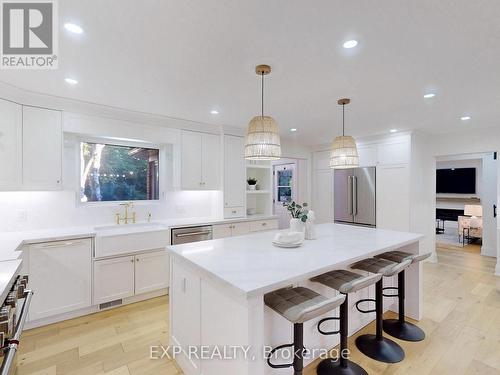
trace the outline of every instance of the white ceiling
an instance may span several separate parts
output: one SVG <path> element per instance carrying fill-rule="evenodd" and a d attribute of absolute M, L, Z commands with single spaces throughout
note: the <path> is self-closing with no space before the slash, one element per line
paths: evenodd
<path fill-rule="evenodd" d="M 290 137 L 289 128 L 299 128 L 294 135 L 306 144 L 325 143 L 341 131 L 341 112 L 336 102 L 339 97 L 352 97 L 346 116 L 347 132 L 355 136 L 383 133 L 392 128 L 403 130 L 420 129 L 432 132 L 444 132 L 500 125 L 500 0 L 359 0 L 355 1 L 335 0 L 196 0 L 143 1 L 133 0 L 60 0 L 59 4 L 60 34 L 59 71 L 0 71 L 0 80 L 29 90 L 146 112 L 209 123 L 244 127 L 252 117 L 260 111 L 260 79 L 254 74 L 254 65 L 261 63 L 272 64 L 273 71 L 266 82 L 266 112 L 277 120 L 283 133 Z M 82 35 L 69 34 L 61 25 L 68 20 L 81 25 L 85 31 Z M 358 39 L 359 46 L 347 51 L 341 44 L 349 39 Z M 79 85 L 71 86 L 63 81 L 68 76 L 78 79 Z M 421 96 L 434 89 L 437 97 L 427 101 Z M 467 123 L 458 119 L 465 113 L 473 118 Z M 215 116 L 209 113 L 214 107 L 221 112 Z"/>

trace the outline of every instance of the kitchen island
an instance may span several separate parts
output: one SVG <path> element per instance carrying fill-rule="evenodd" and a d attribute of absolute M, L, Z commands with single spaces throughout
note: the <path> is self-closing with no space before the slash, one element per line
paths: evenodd
<path fill-rule="evenodd" d="M 271 347 L 292 342 L 292 325 L 264 305 L 263 294 L 291 285 L 307 286 L 326 296 L 333 296 L 337 292 L 309 281 L 310 278 L 331 270 L 346 268 L 352 263 L 384 252 L 398 249 L 418 254 L 421 235 L 416 234 L 335 224 L 317 225 L 317 240 L 306 241 L 302 247 L 289 249 L 274 247 L 271 242 L 277 231 L 272 231 L 236 237 L 172 246 L 168 247 L 171 257 L 170 310 L 170 352 L 176 354 L 175 359 L 186 375 L 199 374 L 207 375 L 232 374 L 245 375 L 290 373 L 285 369 L 271 370 L 264 360 L 264 353 Z M 422 288 L 421 265 L 415 264 L 406 271 L 406 312 L 411 318 L 420 319 L 422 307 Z M 304 362 L 310 363 L 321 349 L 332 349 L 338 342 L 338 336 L 323 336 L 318 333 L 316 327 L 318 320 L 327 316 L 337 316 L 338 312 L 334 311 L 304 324 L 304 343 L 313 355 Z M 374 314 L 361 314 L 353 306 L 358 299 L 375 297 L 373 288 L 366 288 L 350 297 L 349 333 L 354 333 L 374 319 Z M 384 309 L 398 310 L 391 297 L 384 300 Z M 384 281 L 385 287 L 395 285 L 395 279 L 387 277 Z"/>

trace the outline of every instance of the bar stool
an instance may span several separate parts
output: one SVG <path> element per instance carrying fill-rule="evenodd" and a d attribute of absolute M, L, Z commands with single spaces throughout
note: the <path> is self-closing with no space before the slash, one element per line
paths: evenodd
<path fill-rule="evenodd" d="M 373 302 L 373 299 L 366 299 L 360 300 L 356 303 L 356 307 L 360 312 L 365 313 L 376 312 L 376 334 L 367 334 L 356 337 L 356 347 L 364 354 L 373 359 L 387 363 L 396 363 L 402 361 L 405 355 L 404 350 L 395 342 L 387 338 L 383 337 L 383 280 L 381 279 L 376 283 L 375 310 L 363 310 L 359 308 L 359 304 L 365 302 Z M 397 274 L 412 263 L 410 259 L 399 263 L 392 262 L 384 259 L 374 258 L 369 258 L 352 264 L 351 268 L 378 274 L 388 277 Z"/>
<path fill-rule="evenodd" d="M 305 287 L 290 287 L 277 290 L 264 295 L 264 302 L 269 307 L 289 321 L 294 324 L 294 343 L 278 346 L 271 351 L 266 359 L 269 366 L 273 368 L 286 368 L 294 366 L 294 375 L 302 375 L 303 365 L 303 353 L 304 349 L 303 340 L 303 323 L 309 320 L 317 317 L 340 306 L 344 302 L 345 296 L 339 295 L 333 298 L 327 298 Z M 294 356 L 293 363 L 287 364 L 271 364 L 271 357 L 276 351 L 293 346 L 294 352 Z"/>
<path fill-rule="evenodd" d="M 366 276 L 346 270 L 335 270 L 318 276 L 311 279 L 311 281 L 320 283 L 326 286 L 336 290 L 343 295 L 345 295 L 345 300 L 340 306 L 340 316 L 325 318 L 319 321 L 318 326 L 318 331 L 324 335 L 340 334 L 340 358 L 336 359 L 328 358 L 321 361 L 317 368 L 317 375 L 341 375 L 345 374 L 362 375 L 367 375 L 367 372 L 359 365 L 351 361 L 343 355 L 348 349 L 348 313 L 349 309 L 348 302 L 348 294 L 353 293 L 376 283 L 382 278 L 382 274 L 374 274 Z M 339 320 L 340 330 L 327 332 L 321 329 L 321 324 L 331 320 Z"/>
<path fill-rule="evenodd" d="M 422 341 L 425 337 L 425 333 L 422 329 L 415 325 L 405 321 L 405 269 L 403 269 L 398 274 L 398 287 L 387 287 L 383 290 L 397 290 L 397 294 L 388 295 L 384 294 L 385 297 L 398 297 L 398 319 L 385 319 L 383 322 L 383 330 L 390 335 L 399 339 L 407 341 Z M 376 258 L 389 260 L 393 262 L 400 263 L 409 260 L 414 264 L 428 258 L 432 253 L 416 254 L 400 251 L 391 251 L 377 255 Z"/>

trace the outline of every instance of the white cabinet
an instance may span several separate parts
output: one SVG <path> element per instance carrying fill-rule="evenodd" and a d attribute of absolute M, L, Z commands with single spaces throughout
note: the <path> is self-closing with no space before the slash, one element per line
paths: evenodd
<path fill-rule="evenodd" d="M 333 178 L 334 174 L 333 169 L 326 169 L 324 170 L 315 170 L 313 178 L 313 197 L 312 208 L 315 214 L 317 224 L 332 222 L 334 221 L 334 201 Z"/>
<path fill-rule="evenodd" d="M 134 295 L 134 256 L 127 256 L 125 257 L 121 257 L 96 261 L 94 263 L 94 304 L 99 304 L 129 297 Z"/>
<path fill-rule="evenodd" d="M 0 189 L 5 190 L 14 189 L 20 187 L 22 183 L 22 106 L 12 102 L 0 99 L 0 185 Z"/>
<path fill-rule="evenodd" d="M 225 224 L 213 225 L 213 238 L 216 239 L 229 237 L 243 235 L 247 234 L 251 232 L 264 231 L 269 230 L 278 229 L 278 219 L 268 219 L 266 220 L 260 220 L 240 222 L 234 222 Z"/>
<path fill-rule="evenodd" d="M 240 222 L 238 223 L 231 223 L 225 224 L 213 225 L 213 238 L 215 239 L 228 237 L 242 235 L 250 233 L 250 226 L 248 222 Z"/>
<path fill-rule="evenodd" d="M 225 135 L 224 138 L 224 217 L 240 217 L 246 215 L 244 210 L 246 195 L 246 178 L 244 152 L 244 137 Z"/>
<path fill-rule="evenodd" d="M 62 163 L 62 115 L 60 111 L 51 110 L 33 107 L 23 106 L 23 140 L 22 144 L 23 152 L 23 182 L 24 188 L 30 189 L 55 190 L 61 188 Z"/>
<path fill-rule="evenodd" d="M 220 186 L 220 166 L 221 162 L 220 157 L 220 137 L 217 135 L 187 131 L 182 131 L 181 138 L 181 185 L 183 190 L 217 190 Z"/>
<path fill-rule="evenodd" d="M 359 166 L 361 167 L 365 167 L 376 166 L 378 161 L 377 150 L 377 145 L 364 145 L 358 147 L 359 162 Z"/>
<path fill-rule="evenodd" d="M 129 297 L 136 295 L 166 288 L 169 286 L 169 273 L 170 273 L 168 253 L 163 249 L 157 251 L 94 261 L 94 304 L 99 304 Z"/>
<path fill-rule="evenodd" d="M 410 193 L 409 184 L 410 178 L 409 167 L 406 163 L 399 165 L 377 166 L 377 192 L 376 196 L 377 218 L 377 227 L 383 229 L 406 231 L 410 231 Z"/>
<path fill-rule="evenodd" d="M 91 306 L 91 281 L 92 267 L 91 263 L 92 251 L 92 240 L 87 238 L 36 244 L 29 246 L 29 267 L 30 287 L 35 291 L 29 313 L 31 321 L 80 309 Z"/>
<path fill-rule="evenodd" d="M 170 296 L 170 306 L 171 310 L 170 319 L 171 335 L 175 345 L 179 345 L 182 349 L 182 353 L 176 356 L 176 360 L 183 369 L 190 369 L 186 374 L 200 374 L 200 360 L 192 355 L 188 357 L 188 346 L 197 347 L 201 346 L 201 279 L 196 273 L 178 260 L 174 258 L 172 268 L 172 292 Z"/>
<path fill-rule="evenodd" d="M 135 294 L 140 294 L 169 287 L 170 272 L 169 255 L 165 250 L 155 252 L 141 254 L 135 256 Z"/>

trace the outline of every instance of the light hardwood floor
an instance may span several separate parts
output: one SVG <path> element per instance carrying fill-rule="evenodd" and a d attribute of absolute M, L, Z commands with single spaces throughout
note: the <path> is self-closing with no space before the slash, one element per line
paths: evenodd
<path fill-rule="evenodd" d="M 360 364 L 371 374 L 437 374 L 441 375 L 452 374 L 500 374 L 500 278 L 493 275 L 495 259 L 480 256 L 474 245 L 465 248 L 440 245 L 438 249 L 438 263 L 424 263 L 424 318 L 418 323 L 427 333 L 426 341 L 418 343 L 408 343 L 396 340 L 405 348 L 406 359 L 399 364 L 387 365 L 369 359 L 356 350 L 353 336 L 349 341 L 352 360 Z M 50 375 L 57 374 L 100 375 L 104 374 L 119 375 L 153 374 L 176 375 L 182 374 L 173 361 L 149 359 L 150 345 L 168 344 L 168 298 L 158 298 L 152 300 L 24 332 L 19 361 L 18 375 Z M 315 375 L 315 362 L 305 370 L 304 375 Z M 375 327 L 371 324 L 358 333 L 373 332 Z"/>

